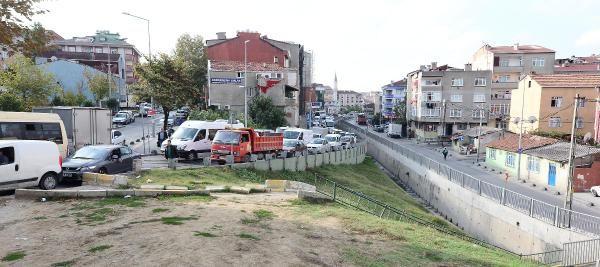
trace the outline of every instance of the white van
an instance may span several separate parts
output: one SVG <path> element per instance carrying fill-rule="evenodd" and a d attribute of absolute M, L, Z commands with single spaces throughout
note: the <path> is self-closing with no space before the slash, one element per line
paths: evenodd
<path fill-rule="evenodd" d="M 327 134 L 325 137 L 325 138 L 328 142 L 333 150 L 340 150 L 342 149 L 341 136 L 340 134 Z"/>
<path fill-rule="evenodd" d="M 43 189 L 54 189 L 58 183 L 62 169 L 62 158 L 57 144 L 47 141 L 13 140 L 1 140 L 0 145 L 0 190 L 6 190 L 26 187 L 37 186 Z"/>
<path fill-rule="evenodd" d="M 295 128 L 288 128 L 283 132 L 284 140 L 290 140 L 288 139 L 302 141 L 305 145 L 309 143 L 313 140 L 313 131 L 309 129 Z"/>
<path fill-rule="evenodd" d="M 198 153 L 205 153 L 210 154 L 211 147 L 213 138 L 218 130 L 243 128 L 245 126 L 240 123 L 230 124 L 227 120 L 205 121 L 200 121 L 188 120 L 180 125 L 170 138 L 172 145 L 176 146 L 179 157 L 191 159 L 198 158 Z M 161 146 L 161 151 L 165 150 L 167 143 L 166 139 Z"/>
<path fill-rule="evenodd" d="M 51 141 L 59 145 L 60 154 L 64 158 L 66 158 L 68 151 L 68 139 L 63 122 L 58 114 L 48 113 L 18 112 L 0 112 L 0 140 L 38 140 Z"/>

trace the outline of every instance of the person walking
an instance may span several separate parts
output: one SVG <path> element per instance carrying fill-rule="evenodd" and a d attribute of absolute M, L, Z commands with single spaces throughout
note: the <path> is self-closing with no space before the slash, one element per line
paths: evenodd
<path fill-rule="evenodd" d="M 160 148 L 164 140 L 166 140 L 168 138 L 167 133 L 164 129 L 165 128 L 161 128 L 157 135 L 157 147 Z"/>
<path fill-rule="evenodd" d="M 173 170 L 176 169 L 175 158 L 177 157 L 177 153 L 176 146 L 172 145 L 170 139 L 167 139 L 167 145 L 165 149 L 165 158 L 167 159 L 168 163 L 168 168 L 173 169 Z"/>
<path fill-rule="evenodd" d="M 444 147 L 442 153 L 445 161 L 447 159 L 448 151 L 446 147 Z"/>
<path fill-rule="evenodd" d="M 167 132 L 167 136 L 170 138 L 173 134 L 174 133 L 174 129 L 171 127 L 170 127 Z"/>

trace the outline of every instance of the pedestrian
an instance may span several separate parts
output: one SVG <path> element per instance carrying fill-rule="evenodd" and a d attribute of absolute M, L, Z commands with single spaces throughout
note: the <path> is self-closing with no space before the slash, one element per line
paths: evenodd
<path fill-rule="evenodd" d="M 170 127 L 167 132 L 167 136 L 170 138 L 173 134 L 174 133 L 174 129 L 171 127 Z"/>
<path fill-rule="evenodd" d="M 161 128 L 157 135 L 157 147 L 160 148 L 164 140 L 166 140 L 168 138 L 167 133 L 164 129 L 165 128 Z"/>
<path fill-rule="evenodd" d="M 172 145 L 170 139 L 167 139 L 167 144 L 165 150 L 165 158 L 167 159 L 168 163 L 168 168 L 173 169 L 173 170 L 176 169 L 175 158 L 177 157 L 177 153 L 176 146 Z"/>
<path fill-rule="evenodd" d="M 444 147 L 442 153 L 445 161 L 447 159 L 448 151 L 446 147 Z"/>

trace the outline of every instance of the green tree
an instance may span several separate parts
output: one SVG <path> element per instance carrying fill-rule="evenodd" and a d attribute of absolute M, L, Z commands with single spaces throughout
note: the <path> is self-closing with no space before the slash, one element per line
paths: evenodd
<path fill-rule="evenodd" d="M 119 107 L 119 102 L 118 100 L 114 98 L 107 99 L 106 106 L 113 111 L 117 111 Z"/>
<path fill-rule="evenodd" d="M 94 74 L 87 70 L 83 73 L 88 83 L 89 90 L 92 92 L 96 104 L 103 100 L 109 96 L 109 88 L 116 89 L 116 85 L 111 78 L 111 83 L 110 88 L 109 85 L 109 79 L 106 74 L 102 74 L 98 73 Z"/>
<path fill-rule="evenodd" d="M 189 86 L 189 96 L 191 101 L 190 105 L 199 107 L 202 109 L 206 109 L 205 92 L 205 88 L 207 84 L 207 80 L 208 62 L 203 38 L 200 35 L 192 36 L 188 34 L 183 34 L 178 38 L 174 54 L 175 59 L 182 65 L 183 71 L 184 74 L 190 83 Z"/>
<path fill-rule="evenodd" d="M 52 74 L 46 72 L 34 64 L 31 60 L 20 54 L 17 54 L 8 59 L 7 65 L 8 67 L 7 71 L 0 72 L 0 86 L 4 86 L 8 92 L 17 96 L 23 100 L 26 110 L 31 110 L 32 107 L 47 104 L 49 97 L 60 90 L 56 83 Z"/>
<path fill-rule="evenodd" d="M 393 110 L 395 118 L 394 121 L 399 124 L 405 124 L 406 122 L 406 103 L 404 102 L 399 102 L 394 105 Z"/>
<path fill-rule="evenodd" d="M 282 126 L 286 125 L 285 114 L 283 110 L 273 105 L 271 98 L 263 95 L 258 95 L 252 99 L 250 104 L 248 108 L 248 113 L 252 120 L 256 125 L 256 127 L 271 129 Z"/>
<path fill-rule="evenodd" d="M 213 121 L 219 119 L 229 119 L 229 112 L 226 110 L 204 110 L 194 109 L 190 112 L 189 116 L 189 120 L 200 120 Z"/>
<path fill-rule="evenodd" d="M 35 23 L 31 28 L 27 28 L 23 29 L 21 34 L 22 40 L 18 41 L 15 45 L 18 51 L 21 51 L 26 57 L 30 58 L 34 58 L 41 55 L 45 52 L 51 50 L 53 47 L 48 43 L 51 41 L 47 31 L 40 23 Z"/>
<path fill-rule="evenodd" d="M 17 96 L 11 93 L 5 93 L 7 92 L 3 93 L 0 93 L 0 111 L 24 111 L 25 109 L 23 101 Z"/>
<path fill-rule="evenodd" d="M 9 1 L 3 0 L 0 3 L 0 44 L 13 44 L 14 38 L 20 36 L 26 27 L 26 23 L 31 20 L 34 15 L 46 13 L 46 10 L 39 10 L 33 6 L 42 0 L 7 0 Z"/>
<path fill-rule="evenodd" d="M 75 93 L 68 91 L 70 92 L 65 92 L 63 97 L 62 99 L 64 103 L 65 106 L 82 106 L 83 104 L 87 99 L 82 93 L 75 94 Z"/>
<path fill-rule="evenodd" d="M 169 112 L 188 103 L 190 96 L 190 83 L 188 78 L 185 73 L 183 64 L 170 55 L 164 54 L 159 54 L 158 56 L 154 56 L 145 63 L 137 65 L 135 69 L 136 73 L 139 78 L 138 83 L 131 88 L 139 99 L 145 99 L 153 98 L 155 103 L 162 106 L 164 114 L 163 127 L 167 129 L 167 121 Z"/>

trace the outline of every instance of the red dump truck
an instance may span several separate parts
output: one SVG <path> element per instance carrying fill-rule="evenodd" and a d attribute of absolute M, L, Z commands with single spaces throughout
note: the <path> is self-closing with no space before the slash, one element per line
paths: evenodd
<path fill-rule="evenodd" d="M 366 125 L 367 123 L 367 118 L 365 114 L 363 113 L 359 113 L 357 116 L 357 124 L 362 125 Z"/>
<path fill-rule="evenodd" d="M 216 134 L 212 142 L 211 151 L 211 160 L 221 163 L 225 162 L 226 156 L 230 155 L 234 155 L 234 162 L 248 162 L 252 154 L 256 154 L 258 159 L 263 159 L 268 154 L 276 157 L 283 149 L 283 134 L 264 131 L 257 131 L 251 128 L 242 128 L 240 129 L 235 129 L 219 130 Z"/>

